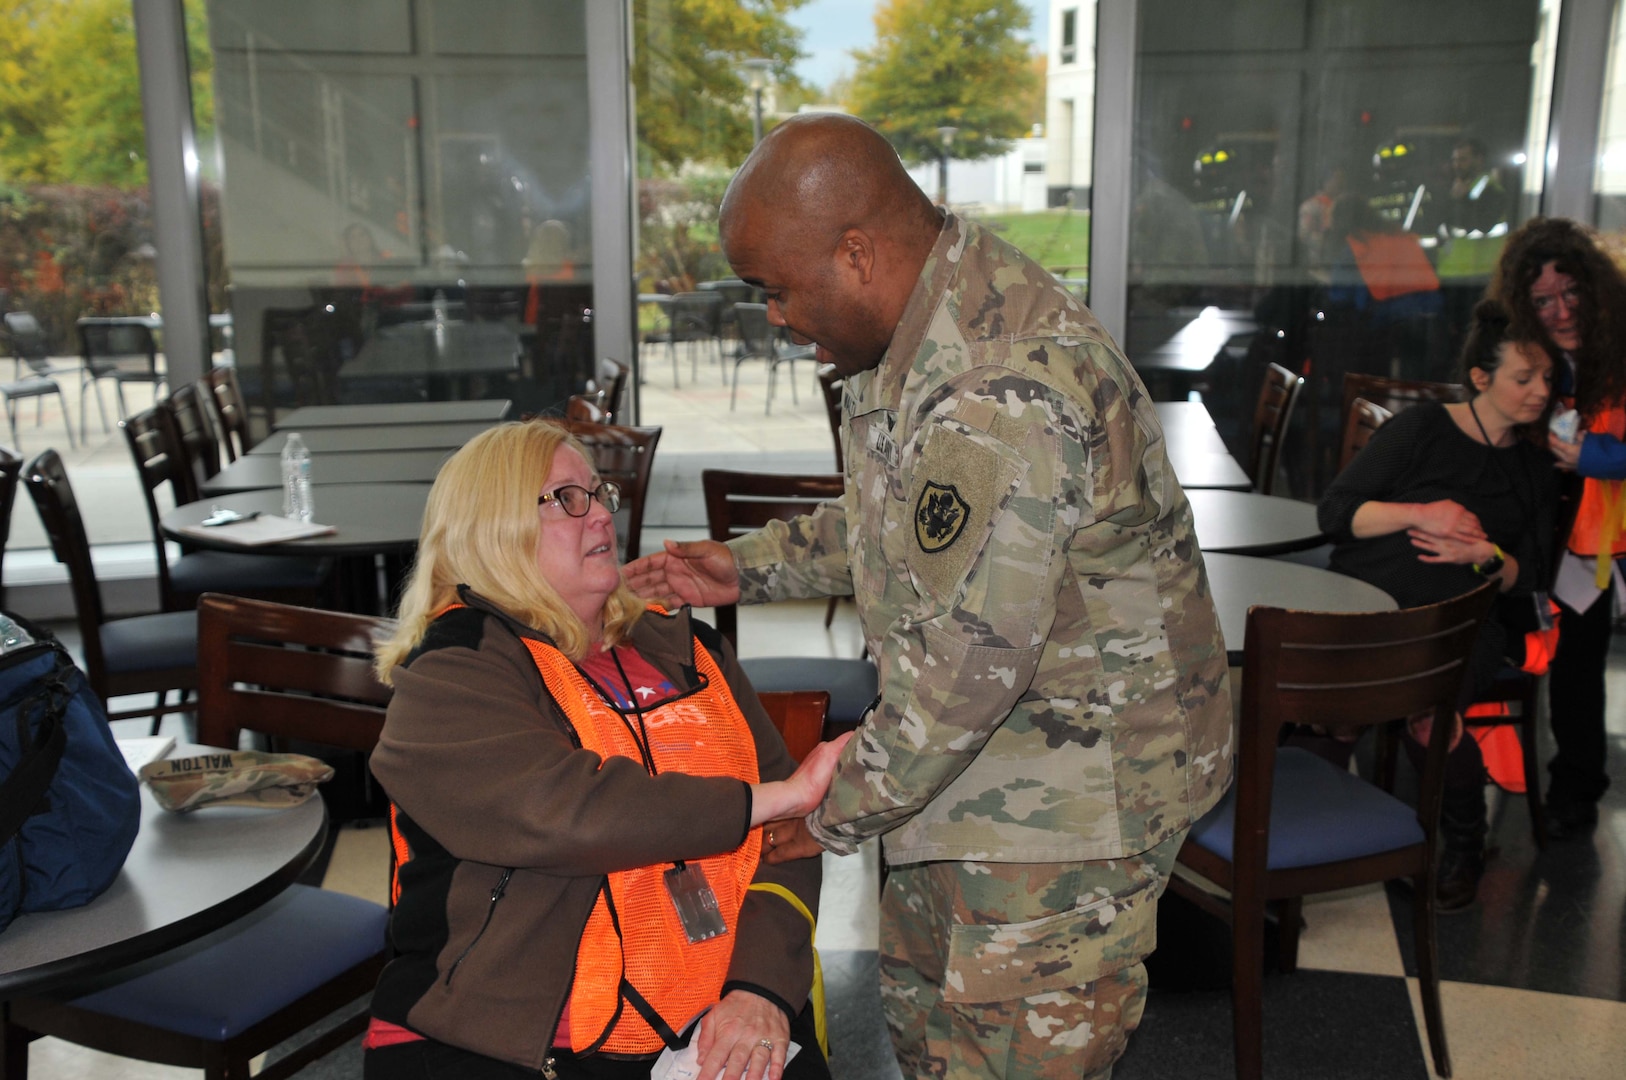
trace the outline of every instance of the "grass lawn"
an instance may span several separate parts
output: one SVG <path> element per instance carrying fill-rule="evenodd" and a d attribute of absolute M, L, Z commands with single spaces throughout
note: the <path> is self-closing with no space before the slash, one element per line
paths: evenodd
<path fill-rule="evenodd" d="M 1081 278 L 1087 275 L 1090 229 L 1088 212 L 1063 209 L 1055 209 L 1031 213 L 991 214 L 978 218 L 982 223 L 994 229 L 1004 238 L 1060 277 Z"/>

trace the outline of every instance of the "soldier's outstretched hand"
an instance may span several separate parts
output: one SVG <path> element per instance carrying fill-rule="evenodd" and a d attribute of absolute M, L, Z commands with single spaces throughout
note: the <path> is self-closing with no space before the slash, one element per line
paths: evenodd
<path fill-rule="evenodd" d="M 666 540 L 664 551 L 653 553 L 626 564 L 621 571 L 627 585 L 644 598 L 675 608 L 684 604 L 700 607 L 733 604 L 739 600 L 738 572 L 731 552 L 724 544 L 711 540 L 681 542 Z"/>

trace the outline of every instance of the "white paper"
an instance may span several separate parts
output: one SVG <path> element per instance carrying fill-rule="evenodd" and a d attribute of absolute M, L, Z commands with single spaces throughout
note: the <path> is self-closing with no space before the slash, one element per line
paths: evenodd
<path fill-rule="evenodd" d="M 1604 592 L 1596 587 L 1596 558 L 1591 556 L 1580 556 L 1566 550 L 1561 559 L 1552 595 L 1573 611 L 1584 614 Z M 1611 568 L 1615 596 L 1626 596 L 1626 580 L 1623 580 L 1618 560 Z"/>
<path fill-rule="evenodd" d="M 651 1080 L 698 1080 L 700 1069 L 698 1045 L 705 1014 L 704 1010 L 689 1026 L 694 1029 L 686 1047 L 678 1051 L 665 1048 L 651 1070 Z M 792 1061 L 801 1048 L 798 1043 L 790 1041 L 785 1058 L 786 1066 Z"/>
<path fill-rule="evenodd" d="M 333 534 L 338 530 L 333 526 L 302 522 L 279 516 L 262 514 L 253 518 L 220 526 L 189 525 L 178 528 L 178 532 L 201 539 L 227 542 L 244 546 L 258 546 L 280 542 Z"/>
<path fill-rule="evenodd" d="M 175 746 L 175 736 L 133 736 L 119 738 L 115 740 L 127 764 L 133 773 L 138 773 L 141 767 L 151 762 L 165 758 Z"/>

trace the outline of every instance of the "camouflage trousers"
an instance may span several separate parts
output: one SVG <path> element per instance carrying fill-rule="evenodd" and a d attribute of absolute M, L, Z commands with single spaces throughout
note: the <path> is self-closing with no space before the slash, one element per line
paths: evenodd
<path fill-rule="evenodd" d="M 932 862 L 893 867 L 887 879 L 881 906 L 880 983 L 887 1023 L 904 1076 L 941 1078 L 1107 1077 L 1142 1016 L 1147 982 L 1143 961 L 1155 946 L 1157 904 L 1186 833 L 1182 832 L 1149 851 L 1122 860 L 1055 864 Z"/>

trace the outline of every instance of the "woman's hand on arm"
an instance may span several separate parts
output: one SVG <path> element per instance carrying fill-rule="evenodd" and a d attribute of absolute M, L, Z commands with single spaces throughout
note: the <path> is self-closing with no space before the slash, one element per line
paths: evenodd
<path fill-rule="evenodd" d="M 1488 540 L 1463 541 L 1435 536 L 1414 529 L 1408 533 L 1414 546 L 1420 549 L 1419 560 L 1428 563 L 1469 565 L 1477 565 L 1491 560 L 1499 549 Z M 1503 551 L 1503 565 L 1496 575 L 1504 592 L 1512 588 L 1518 577 L 1519 564 L 1515 556 Z"/>
<path fill-rule="evenodd" d="M 854 733 L 848 731 L 835 739 L 817 744 L 788 779 L 752 784 L 752 803 L 751 826 L 786 818 L 801 818 L 813 810 L 822 800 L 829 786 L 840 753 Z"/>
<path fill-rule="evenodd" d="M 719 1077 L 729 1080 L 781 1079 L 789 1043 L 789 1023 L 783 1011 L 768 999 L 744 990 L 733 990 L 727 994 L 706 1014 L 697 1045 L 701 1076 L 710 1080 Z"/>
<path fill-rule="evenodd" d="M 1358 538 L 1371 538 L 1405 530 L 1466 542 L 1484 541 L 1485 533 L 1477 517 L 1452 499 L 1426 503 L 1364 502 L 1356 511 L 1351 522 L 1351 533 Z"/>

